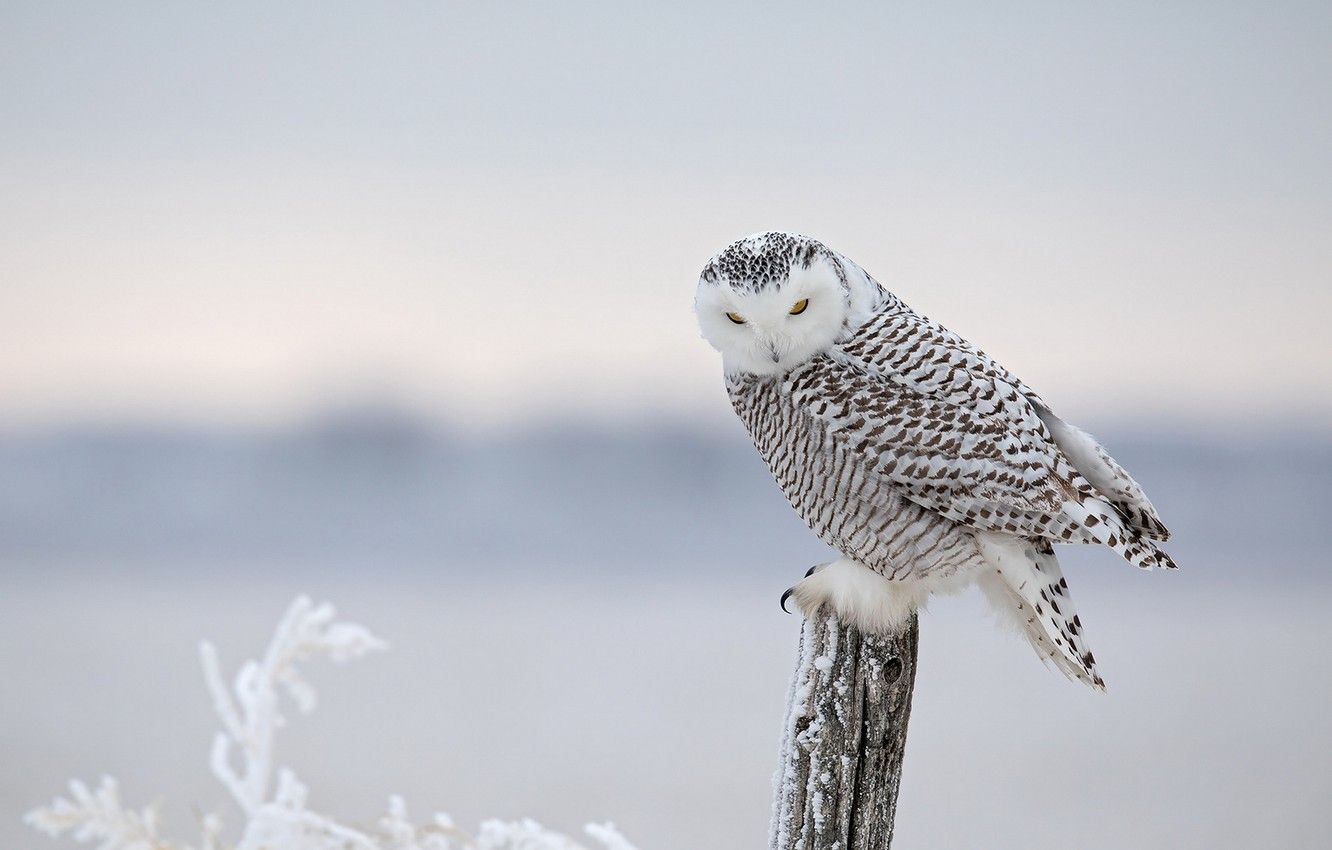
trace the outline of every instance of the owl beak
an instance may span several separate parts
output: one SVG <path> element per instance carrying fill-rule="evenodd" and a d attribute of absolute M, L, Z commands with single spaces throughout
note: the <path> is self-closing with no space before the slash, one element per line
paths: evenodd
<path fill-rule="evenodd" d="M 755 340 L 755 355 L 770 357 L 774 364 L 780 363 L 782 356 L 782 340 L 779 335 L 760 332 Z"/>

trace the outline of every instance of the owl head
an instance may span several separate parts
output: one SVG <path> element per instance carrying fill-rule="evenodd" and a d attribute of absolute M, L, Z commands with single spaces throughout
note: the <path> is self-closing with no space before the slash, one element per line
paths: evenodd
<path fill-rule="evenodd" d="M 773 375 L 783 373 L 820 354 L 869 316 L 885 292 L 857 266 L 810 237 L 771 230 L 736 241 L 714 256 L 701 272 L 694 305 L 703 337 L 722 354 L 724 369 L 729 374 Z"/>

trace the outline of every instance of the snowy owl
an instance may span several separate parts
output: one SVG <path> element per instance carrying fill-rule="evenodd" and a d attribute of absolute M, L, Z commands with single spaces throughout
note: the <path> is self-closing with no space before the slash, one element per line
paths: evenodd
<path fill-rule="evenodd" d="M 1165 541 L 1169 533 L 1139 485 L 1091 436 L 1059 418 L 1036 393 L 970 343 L 914 311 L 848 259 L 805 236 L 769 231 L 734 242 L 710 260 L 701 273 L 694 304 L 703 337 L 721 353 L 729 398 L 777 482 L 801 518 L 842 557 L 812 571 L 789 592 L 806 614 L 825 603 L 863 630 L 886 631 L 901 623 L 934 593 L 955 592 L 975 582 L 1002 615 L 1011 617 L 1042 658 L 1097 689 L 1104 688 L 1053 550 L 1054 543 L 1103 544 L 1141 568 L 1176 566 L 1152 541 Z"/>

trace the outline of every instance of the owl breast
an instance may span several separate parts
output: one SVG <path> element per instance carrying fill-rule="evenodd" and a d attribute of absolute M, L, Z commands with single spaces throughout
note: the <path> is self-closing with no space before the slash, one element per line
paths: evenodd
<path fill-rule="evenodd" d="M 979 563 L 980 556 L 974 536 L 947 518 L 906 498 L 898 489 L 865 472 L 862 459 L 830 439 L 818 420 L 794 401 L 792 392 L 812 366 L 808 364 L 776 377 L 730 376 L 727 382 L 731 403 L 789 503 L 820 539 L 846 557 L 854 559 L 892 580 L 925 577 L 944 578 Z"/>

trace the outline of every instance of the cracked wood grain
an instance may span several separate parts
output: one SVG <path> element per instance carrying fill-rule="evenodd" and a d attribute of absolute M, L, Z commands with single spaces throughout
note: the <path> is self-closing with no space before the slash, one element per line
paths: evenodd
<path fill-rule="evenodd" d="M 841 624 L 828 608 L 821 608 L 803 623 L 799 659 L 790 690 L 779 768 L 776 779 L 770 850 L 883 850 L 891 844 L 917 662 L 918 624 L 915 617 L 893 634 L 866 634 Z"/>

